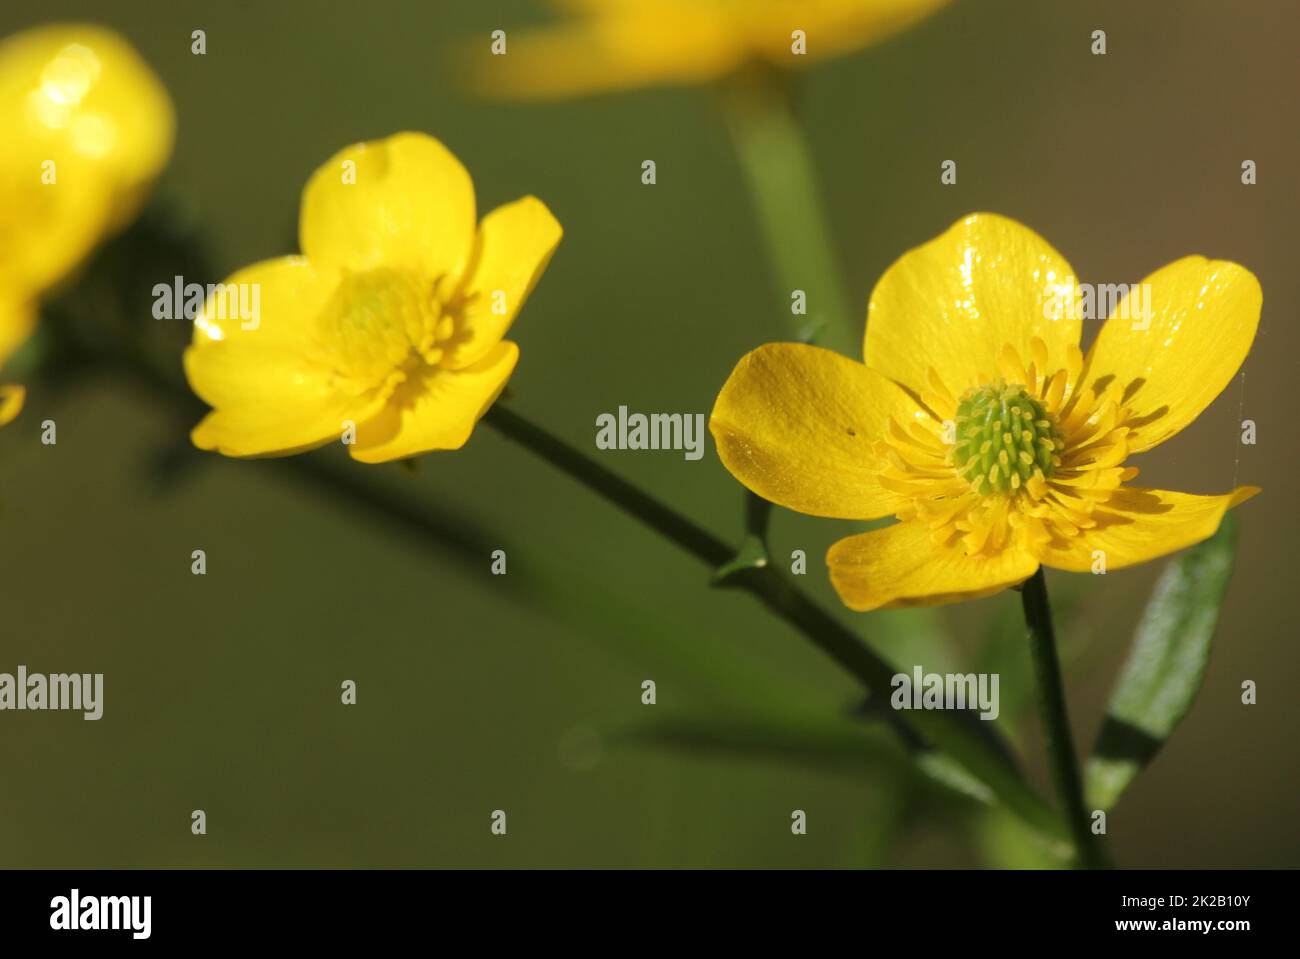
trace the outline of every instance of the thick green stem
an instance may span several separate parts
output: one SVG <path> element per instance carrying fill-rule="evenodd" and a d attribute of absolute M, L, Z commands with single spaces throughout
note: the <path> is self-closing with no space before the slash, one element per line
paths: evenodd
<path fill-rule="evenodd" d="M 563 442 L 498 403 L 484 416 L 484 422 L 553 465 L 715 569 L 731 560 L 734 551 L 724 542 Z M 800 631 L 821 650 L 878 696 L 889 690 L 898 671 L 772 567 L 764 566 L 743 571 L 728 579 L 728 584 L 748 591 L 766 607 Z M 1023 780 L 1008 758 L 975 729 L 940 710 L 909 713 L 906 721 L 921 738 L 949 755 L 987 785 L 1012 810 L 1040 830 L 1057 838 L 1064 836 L 1059 818 Z"/>
<path fill-rule="evenodd" d="M 1040 698 L 1040 716 L 1058 798 L 1065 807 L 1070 834 L 1074 842 L 1079 863 L 1087 868 L 1099 868 L 1105 864 L 1090 825 L 1090 819 L 1085 804 L 1078 762 L 1068 718 L 1059 660 L 1043 570 L 1041 568 L 1023 585 L 1022 600 Z"/>
<path fill-rule="evenodd" d="M 857 358 L 861 353 L 863 317 L 854 318 L 847 306 L 817 185 L 815 167 L 800 124 L 791 107 L 787 76 L 757 67 L 734 76 L 722 90 L 723 110 L 754 203 L 759 224 L 791 324 L 792 334 L 799 339 L 814 339 L 820 344 Z M 806 316 L 792 313 L 795 290 L 806 294 Z"/>

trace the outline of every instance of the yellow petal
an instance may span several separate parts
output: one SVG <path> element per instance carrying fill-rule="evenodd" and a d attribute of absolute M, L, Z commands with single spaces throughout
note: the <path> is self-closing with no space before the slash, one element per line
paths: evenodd
<path fill-rule="evenodd" d="M 195 325 L 194 341 L 184 354 L 185 372 L 192 388 L 203 400 L 216 407 L 191 433 L 195 446 L 239 457 L 290 454 L 341 438 L 350 423 L 354 426 L 375 415 L 385 397 L 374 390 L 360 393 L 338 378 L 316 340 L 314 322 L 333 285 L 302 257 L 287 257 L 255 264 L 232 275 L 223 286 L 236 290 L 244 284 L 250 301 L 254 284 L 257 288 L 259 309 L 256 321 L 242 319 L 230 305 L 221 318 L 221 293 L 205 302 L 203 314 Z"/>
<path fill-rule="evenodd" d="M 946 4 L 950 0 L 799 0 L 748 0 L 730 7 L 735 30 L 743 32 L 755 53 L 777 66 L 787 69 L 804 67 L 813 62 L 846 54 L 882 41 L 906 28 Z M 804 41 L 796 51 L 793 33 L 801 30 Z M 682 0 L 702 7 L 697 0 Z"/>
<path fill-rule="evenodd" d="M 353 458 L 362 462 L 375 463 L 405 458 L 434 450 L 458 449 L 468 440 L 474 426 L 503 390 L 517 361 L 519 350 L 513 342 L 499 342 L 480 362 L 461 370 L 426 368 L 412 381 L 402 384 L 392 399 L 371 419 L 358 430 L 356 443 L 349 448 Z"/>
<path fill-rule="evenodd" d="M 27 299 L 15 296 L 7 296 L 0 292 L 0 367 L 29 336 L 35 327 L 37 316 L 36 304 Z"/>
<path fill-rule="evenodd" d="M 845 54 L 882 41 L 907 28 L 947 4 L 950 0 L 820 0 L 814 3 L 789 4 L 778 1 L 780 17 L 774 18 L 768 15 L 770 29 L 764 31 L 765 46 L 770 58 L 780 65 L 798 67 L 806 62 Z M 803 29 L 807 37 L 807 54 L 794 54 L 791 45 L 792 29 Z M 757 13 L 753 5 L 746 4 L 745 8 Z"/>
<path fill-rule="evenodd" d="M 60 159 L 52 169 L 55 182 L 42 182 L 47 159 L 38 152 L 40 144 L 22 140 L 0 152 L 0 286 L 8 291 L 8 297 L 34 298 L 67 275 L 84 258 L 109 229 L 112 213 L 113 191 L 91 163 L 75 158 Z"/>
<path fill-rule="evenodd" d="M 192 346 L 185 352 L 184 365 L 191 387 L 204 401 L 214 406 L 269 402 L 294 403 L 293 396 L 320 398 L 332 369 L 324 362 L 312 362 L 316 321 L 333 285 L 303 257 L 283 257 L 254 264 L 233 274 L 204 302 L 201 316 L 196 320 Z M 242 286 L 246 304 L 257 303 L 256 320 L 240 318 L 236 300 Z M 184 304 L 172 303 L 173 315 L 180 318 Z"/>
<path fill-rule="evenodd" d="M 479 226 L 474 259 L 458 299 L 462 301 L 455 337 L 447 347 L 442 365 L 457 370 L 477 362 L 503 337 L 546 267 L 562 236 L 562 227 L 541 200 L 529 196 L 498 208 L 487 215 Z"/>
<path fill-rule="evenodd" d="M 303 252 L 318 269 L 343 268 L 359 272 L 382 266 L 392 269 L 407 269 L 420 276 L 460 278 L 472 251 L 475 232 L 475 200 L 471 178 L 456 157 L 437 140 L 420 133 L 399 133 L 386 139 L 348 146 L 315 171 L 304 191 L 300 222 L 300 241 Z"/>
<path fill-rule="evenodd" d="M 14 420 L 21 411 L 25 398 L 25 388 L 18 385 L 0 385 L 0 426 L 4 426 Z"/>
<path fill-rule="evenodd" d="M 1261 492 L 1257 487 L 1242 486 L 1229 494 L 1208 496 L 1133 487 L 1121 488 L 1091 515 L 1097 526 L 1082 531 L 1080 536 L 1038 549 L 1038 558 L 1044 565 L 1077 572 L 1091 572 L 1096 561 L 1095 551 L 1102 551 L 1107 571 L 1155 559 L 1206 539 L 1216 531 L 1226 510 Z"/>
<path fill-rule="evenodd" d="M 106 233 L 132 215 L 169 155 L 173 130 L 172 109 L 160 82 L 127 43 L 111 31 L 88 25 L 56 25 L 27 30 L 0 41 L 0 127 L 6 134 L 0 157 L 0 286 L 19 299 L 33 299 L 67 275 Z M 0 317 L 0 356 L 7 355 L 22 338 Z M 31 316 L 21 318 L 29 331 Z"/>
<path fill-rule="evenodd" d="M 1230 382 L 1248 353 L 1256 332 L 1262 304 L 1261 287 L 1252 273 L 1234 263 L 1189 256 L 1161 268 L 1139 284 L 1138 294 L 1149 285 L 1150 309 L 1148 316 L 1142 303 L 1130 294 L 1117 306 L 1114 316 L 1106 321 L 1088 356 L 1087 379 L 1095 390 L 1112 384 L 1135 415 L 1130 422 L 1129 447 L 1131 454 L 1152 448 L 1188 426 Z"/>
<path fill-rule="evenodd" d="M 212 450 L 234 457 L 283 456 L 305 451 L 343 438 L 347 431 L 375 415 L 382 406 L 382 397 L 355 398 L 325 393 L 314 402 L 283 405 L 274 402 L 248 403 L 220 408 L 208 414 L 191 433 L 192 442 L 201 449 Z"/>
<path fill-rule="evenodd" d="M 1008 548 L 996 554 L 968 556 L 960 546 L 935 546 L 926 524 L 907 520 L 875 531 L 845 538 L 832 546 L 827 555 L 831 581 L 845 605 L 859 612 L 892 607 L 937 605 L 982 597 L 1023 581 L 1035 572 L 1039 563 L 1028 553 Z"/>
<path fill-rule="evenodd" d="M 111 206 L 112 223 L 119 226 L 136 211 L 147 189 L 168 160 L 174 136 L 174 118 L 171 103 L 160 80 L 127 42 L 110 30 L 86 24 L 41 26 L 9 37 L 0 46 L 0 118 L 6 131 L 7 151 L 12 154 L 14 143 L 27 144 L 42 157 L 55 160 L 59 183 L 67 183 L 76 162 L 86 163 L 86 174 L 101 179 Z"/>
<path fill-rule="evenodd" d="M 469 62 L 476 87 L 487 94 L 532 98 L 560 97 L 621 90 L 667 83 L 700 83 L 723 73 L 739 64 L 744 52 L 743 35 L 723 12 L 704 4 L 659 3 L 647 5 L 624 4 L 596 16 L 520 34 L 509 34 L 506 55 L 492 55 L 476 48 Z"/>
<path fill-rule="evenodd" d="M 891 415 L 902 425 L 914 421 L 934 425 L 902 390 L 866 367 L 829 350 L 802 344 L 765 344 L 742 358 L 724 385 L 714 405 L 709 425 L 724 465 L 746 487 L 771 502 L 811 515 L 852 519 L 869 519 L 895 513 L 899 498 L 879 484 L 877 474 L 882 464 L 872 447 L 885 437 Z"/>
<path fill-rule="evenodd" d="M 937 238 L 903 255 L 882 276 L 870 298 L 865 341 L 866 364 L 919 393 L 927 387 L 927 369 L 933 367 L 953 395 L 998 376 L 997 358 L 1005 343 L 1022 352 L 1035 336 L 1045 341 L 1051 363 L 1064 367 L 1069 348 L 1078 345 L 1081 325 L 1076 310 L 1067 306 L 1059 318 L 1049 318 L 1061 302 L 1055 288 L 1074 279 L 1069 263 L 1033 231 L 1011 219 L 991 214 L 970 214 Z"/>
<path fill-rule="evenodd" d="M 726 3 L 681 0 L 561 0 L 577 16 L 550 27 L 508 36 L 506 55 L 490 56 L 483 46 L 475 48 L 471 67 L 479 87 L 492 94 L 526 97 L 558 97 L 663 84 L 700 83 L 731 73 L 747 61 L 763 59 L 783 68 L 794 68 L 862 48 L 901 30 L 948 1 L 942 0 L 734 0 Z M 794 30 L 801 30 L 803 42 L 795 51 Z"/>

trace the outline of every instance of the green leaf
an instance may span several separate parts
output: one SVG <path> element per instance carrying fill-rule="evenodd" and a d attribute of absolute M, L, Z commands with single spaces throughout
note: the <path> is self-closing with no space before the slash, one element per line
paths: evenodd
<path fill-rule="evenodd" d="M 903 781 L 924 783 L 944 793 L 987 804 L 994 800 L 991 790 L 948 757 L 925 749 L 914 756 L 880 725 L 863 723 L 860 718 L 816 716 L 772 710 L 729 715 L 681 713 L 609 730 L 603 736 L 612 745 L 635 745 L 668 747 L 697 753 L 743 756 L 867 776 L 880 781 Z"/>
<path fill-rule="evenodd" d="M 913 768 L 905 750 L 897 741 L 878 728 L 850 719 L 811 717 L 787 714 L 749 712 L 728 714 L 708 713 L 679 713 L 648 721 L 629 724 L 607 731 L 606 738 L 610 744 L 668 747 L 689 752 L 726 754 L 801 763 L 808 766 L 866 773 L 887 769 L 892 772 L 910 774 Z"/>
<path fill-rule="evenodd" d="M 1139 624 L 1133 649 L 1116 685 L 1099 738 L 1087 768 L 1087 794 L 1093 808 L 1109 809 L 1136 775 L 1152 759 L 1191 706 L 1203 682 L 1219 610 L 1232 572 L 1237 534 L 1235 520 L 1228 513 L 1216 534 L 1170 564 L 1160 578 Z"/>
<path fill-rule="evenodd" d="M 761 538 L 749 533 L 744 539 L 735 557 L 716 570 L 711 581 L 714 586 L 726 585 L 737 576 L 747 571 L 766 567 L 769 561 L 766 548 Z"/>
<path fill-rule="evenodd" d="M 725 586 L 734 585 L 735 578 L 749 571 L 766 567 L 769 561 L 766 540 L 773 505 L 752 492 L 746 492 L 746 515 L 745 520 L 746 532 L 740 548 L 735 556 L 716 570 L 710 583 L 715 586 Z"/>
<path fill-rule="evenodd" d="M 994 805 L 975 809 L 971 824 L 973 841 L 984 866 L 995 869 L 1060 869 L 1069 865 L 1073 853 L 1070 843 L 1051 839 L 1028 827 L 1023 820 L 1011 814 L 1005 807 Z"/>

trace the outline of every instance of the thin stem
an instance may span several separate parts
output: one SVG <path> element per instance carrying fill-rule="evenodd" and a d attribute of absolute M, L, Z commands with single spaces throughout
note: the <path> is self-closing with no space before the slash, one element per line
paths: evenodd
<path fill-rule="evenodd" d="M 796 338 L 812 338 L 822 345 L 853 356 L 860 355 L 862 322 L 851 317 L 840 281 L 837 262 L 818 187 L 815 166 L 801 125 L 792 108 L 788 77 L 781 72 L 756 66 L 731 78 L 722 90 L 724 114 L 757 215 L 758 221 Z M 790 313 L 795 290 L 806 293 L 806 316 Z"/>
<path fill-rule="evenodd" d="M 1068 718 L 1059 660 L 1043 570 L 1041 568 L 1023 585 L 1022 601 L 1040 698 L 1040 715 L 1058 797 L 1066 809 L 1069 828 L 1080 864 L 1088 868 L 1099 868 L 1105 864 L 1090 828 L 1090 819 L 1085 805 L 1078 763 Z"/>
<path fill-rule="evenodd" d="M 484 416 L 484 422 L 547 461 L 654 530 L 663 534 L 714 570 L 731 559 L 733 550 L 722 541 L 560 440 L 498 403 Z M 820 607 L 770 565 L 745 570 L 728 579 L 727 585 L 745 590 L 812 641 L 823 652 L 878 695 L 889 689 L 897 670 L 864 644 L 860 638 Z M 1008 756 L 977 730 L 941 711 L 919 711 L 909 714 L 906 722 L 926 740 L 953 757 L 984 783 L 1012 810 L 1048 835 L 1062 837 L 1061 823 L 1055 813 L 1024 783 Z"/>
<path fill-rule="evenodd" d="M 785 100 L 758 100 L 737 114 L 736 132 L 770 246 L 783 275 L 810 294 L 810 317 L 824 316 L 848 347 L 854 341 L 832 266 L 834 262 L 817 198 L 811 160 Z M 130 231 L 104 249 L 86 276 L 98 276 L 94 294 L 53 326 L 59 348 L 53 352 L 72 368 L 84 369 L 85 360 L 105 361 L 196 416 L 204 409 L 177 373 L 174 358 L 152 357 L 141 338 L 127 334 L 133 323 L 125 295 L 113 295 L 124 275 L 144 271 L 142 256 L 153 256 L 166 264 L 155 275 L 213 275 L 195 236 L 176 235 L 163 215 L 142 217 Z M 491 408 L 485 421 L 686 550 L 714 570 L 734 558 L 728 544 L 501 405 Z M 968 714 L 917 711 L 905 723 L 984 782 L 1007 806 L 1049 836 L 1065 837 L 1060 818 L 1019 775 L 1009 754 L 983 724 Z M 808 636 L 815 644 L 880 697 L 896 672 L 849 630 L 805 596 L 770 565 L 738 570 L 724 585 L 747 590 L 772 611 Z M 435 513 L 415 510 L 345 475 L 295 456 L 289 469 L 351 501 L 357 501 L 399 528 L 481 559 L 484 544 L 472 529 Z M 747 526 L 750 536 L 762 539 L 764 506 L 752 503 Z M 122 342 L 113 348 L 104 343 L 105 315 L 112 315 Z M 906 721 L 895 713 L 895 726 Z"/>
<path fill-rule="evenodd" d="M 672 541 L 713 570 L 731 560 L 733 551 L 725 542 L 585 456 L 575 448 L 498 403 L 489 410 L 483 421 Z M 1062 837 L 1060 818 L 1022 779 L 1008 755 L 994 744 L 977 722 L 972 727 L 940 711 L 916 711 L 906 720 L 894 713 L 895 725 L 908 725 L 926 741 L 951 756 L 985 784 L 1007 807 L 1048 836 Z M 875 654 L 866 644 L 768 565 L 740 573 L 728 584 L 748 591 L 773 612 L 793 626 L 868 688 L 878 693 L 889 688 L 896 669 Z M 364 502 L 368 508 L 408 530 L 424 534 L 445 547 L 466 551 L 469 534 L 448 524 L 445 517 L 417 519 L 417 513 L 387 497 L 377 497 L 367 487 L 314 464 L 295 464 L 299 471 L 341 495 Z M 182 382 L 128 351 L 104 357 L 145 385 L 199 411 L 203 407 Z M 750 521 L 762 520 L 763 508 L 751 505 Z"/>
<path fill-rule="evenodd" d="M 489 409 L 482 420 L 503 435 L 533 452 L 563 472 L 617 505 L 704 562 L 715 567 L 729 561 L 733 551 L 729 545 L 612 472 L 597 464 L 571 446 L 498 403 Z"/>

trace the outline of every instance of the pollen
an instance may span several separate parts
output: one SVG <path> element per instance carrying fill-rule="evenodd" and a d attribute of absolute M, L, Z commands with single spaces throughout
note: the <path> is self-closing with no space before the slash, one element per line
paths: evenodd
<path fill-rule="evenodd" d="M 1051 478 L 1060 465 L 1065 444 L 1053 418 L 1039 401 L 1020 385 L 1009 385 L 999 380 L 967 391 L 958 401 L 955 419 L 954 444 L 950 454 L 953 468 L 970 486 L 973 491 L 982 495 L 1015 495 L 1032 481 L 1040 483 Z"/>
<path fill-rule="evenodd" d="M 362 384 L 375 385 L 390 379 L 394 373 L 420 362 L 435 366 L 442 355 L 436 343 L 439 328 L 445 326 L 441 303 L 436 295 L 434 285 L 400 271 L 379 269 L 345 275 L 318 318 L 318 330 L 333 365 L 339 373 Z"/>

